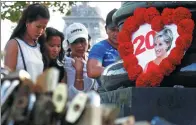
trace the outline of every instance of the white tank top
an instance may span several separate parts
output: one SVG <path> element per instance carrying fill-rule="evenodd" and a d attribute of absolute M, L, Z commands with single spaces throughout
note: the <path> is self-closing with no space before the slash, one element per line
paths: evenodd
<path fill-rule="evenodd" d="M 34 46 L 31 46 L 27 44 L 27 43 L 22 40 L 18 38 L 16 38 L 16 39 L 19 43 L 21 47 L 23 53 L 24 59 L 26 65 L 27 71 L 30 75 L 33 82 L 35 83 L 38 75 L 40 75 L 43 71 L 44 64 L 43 63 L 42 59 L 42 55 L 40 51 L 40 45 L 38 43 Z M 18 54 L 17 61 L 16 70 L 24 69 L 24 66 L 22 58 L 21 53 L 19 46 L 18 47 Z"/>

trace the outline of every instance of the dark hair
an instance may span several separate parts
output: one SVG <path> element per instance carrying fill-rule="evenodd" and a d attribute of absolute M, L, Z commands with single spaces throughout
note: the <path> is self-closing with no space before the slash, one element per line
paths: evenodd
<path fill-rule="evenodd" d="M 25 8 L 20 19 L 10 38 L 11 39 L 15 38 L 16 37 L 20 37 L 18 38 L 22 39 L 22 34 L 23 36 L 26 30 L 26 22 L 31 22 L 35 21 L 39 18 L 41 17 L 42 18 L 49 19 L 50 17 L 50 16 L 48 8 L 43 5 L 36 3 L 34 4 L 30 4 L 32 5 L 27 6 L 26 10 Z"/>
<path fill-rule="evenodd" d="M 88 53 L 91 46 L 90 43 L 92 38 L 91 37 L 88 33 L 88 49 L 87 51 Z M 68 48 L 67 51 L 67 56 L 70 57 L 71 55 L 71 48 Z M 67 43 L 69 46 L 69 41 L 67 39 Z"/>
<path fill-rule="evenodd" d="M 91 43 L 90 43 L 92 38 L 91 37 L 88 33 L 88 48 L 87 52 L 89 52 L 91 47 Z"/>
<path fill-rule="evenodd" d="M 107 14 L 106 21 L 106 27 L 111 24 L 115 25 L 112 19 L 113 15 L 117 10 L 118 9 L 114 9 L 112 10 Z"/>
<path fill-rule="evenodd" d="M 57 63 L 57 60 L 61 63 L 64 64 L 64 58 L 65 52 L 63 48 L 64 34 L 56 29 L 51 27 L 47 27 L 44 35 L 45 37 L 45 39 L 43 40 L 38 39 L 41 41 L 39 41 L 40 45 L 40 49 L 43 56 L 43 61 L 45 66 L 43 67 L 47 68 L 49 65 L 49 56 L 48 58 L 46 53 L 49 53 L 47 52 L 46 52 L 45 43 L 49 41 L 52 37 L 57 36 L 59 36 L 61 39 L 61 49 L 59 53 L 58 59 L 53 60 L 52 61 L 51 63 Z"/>

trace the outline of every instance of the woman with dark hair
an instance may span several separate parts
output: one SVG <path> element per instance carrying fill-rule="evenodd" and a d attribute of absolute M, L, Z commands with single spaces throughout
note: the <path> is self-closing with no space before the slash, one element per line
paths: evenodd
<path fill-rule="evenodd" d="M 66 72 L 67 79 L 69 98 L 71 99 L 78 93 L 82 91 L 87 92 L 91 90 L 97 89 L 97 84 L 95 80 L 91 78 L 88 77 L 87 74 L 86 64 L 88 59 L 88 55 L 87 51 L 89 47 L 89 36 L 87 28 L 82 24 L 80 23 L 74 23 L 70 25 L 69 25 L 66 30 L 66 36 L 68 44 L 69 47 L 71 51 L 69 55 L 67 56 L 65 56 L 65 63 L 64 67 L 67 73 Z"/>
<path fill-rule="evenodd" d="M 56 29 L 51 27 L 47 27 L 45 33 L 45 40 L 43 40 L 40 42 L 40 46 L 43 58 L 44 66 L 44 70 L 51 67 L 55 67 L 59 70 L 60 74 L 59 78 L 59 82 L 65 82 L 65 79 L 63 79 L 65 75 L 64 72 L 64 57 L 65 53 L 63 48 L 63 44 L 62 44 L 64 40 L 64 34 Z"/>
<path fill-rule="evenodd" d="M 35 82 L 36 79 L 38 75 L 40 75 L 43 71 L 43 67 L 44 67 L 41 54 L 40 49 L 38 38 L 43 36 L 44 31 L 45 33 L 45 29 L 50 18 L 50 15 L 47 7 L 44 6 L 37 3 L 36 4 L 32 4 L 27 7 L 23 12 L 21 17 L 8 42 L 5 48 L 5 52 L 6 52 L 5 56 L 5 60 L 4 64 L 12 71 L 23 69 L 27 71 L 31 76 L 32 80 Z"/>

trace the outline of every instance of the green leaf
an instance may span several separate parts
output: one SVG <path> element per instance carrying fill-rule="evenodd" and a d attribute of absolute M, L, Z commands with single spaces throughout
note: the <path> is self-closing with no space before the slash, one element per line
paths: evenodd
<path fill-rule="evenodd" d="M 59 11 L 63 14 L 67 14 L 65 13 L 67 9 L 70 11 L 70 6 L 74 5 L 76 2 L 71 1 L 63 2 L 53 1 L 55 2 L 50 2 L 46 1 L 48 2 L 43 1 L 45 2 L 33 1 L 34 2 L 28 1 L 18 1 L 14 2 L 1 2 L 1 19 L 7 19 L 13 22 L 17 22 L 20 18 L 22 12 L 25 7 L 31 3 L 37 3 L 44 4 L 45 6 L 54 8 L 53 11 L 54 12 Z M 7 16 L 8 15 L 10 16 Z"/>

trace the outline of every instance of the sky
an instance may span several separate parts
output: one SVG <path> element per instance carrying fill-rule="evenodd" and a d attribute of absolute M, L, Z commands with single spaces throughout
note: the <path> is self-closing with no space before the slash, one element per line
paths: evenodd
<path fill-rule="evenodd" d="M 4 48 L 11 34 L 13 27 L 17 24 L 15 23 L 10 22 L 12 21 L 7 20 L 1 20 L 1 50 L 4 50 Z M 96 6 L 100 8 L 102 18 L 105 20 L 106 17 L 108 12 L 113 9 L 116 8 L 120 8 L 121 4 L 121 2 L 89 2 L 89 5 L 93 7 L 97 7 Z M 63 31 L 64 26 L 64 22 L 62 18 L 65 15 L 60 14 L 60 12 L 54 13 L 51 11 L 50 10 L 51 18 L 47 26 L 55 27 L 56 28 L 60 31 Z M 59 23 L 56 23 L 57 22 Z"/>

